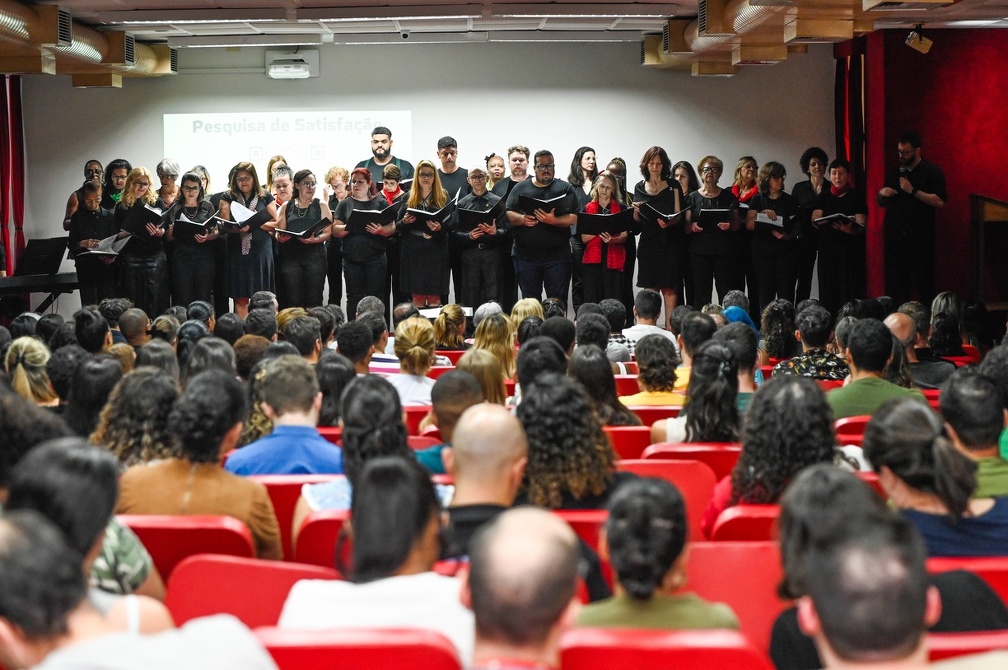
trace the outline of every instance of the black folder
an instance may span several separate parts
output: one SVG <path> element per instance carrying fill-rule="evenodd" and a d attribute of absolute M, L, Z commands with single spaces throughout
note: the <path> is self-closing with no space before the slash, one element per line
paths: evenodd
<path fill-rule="evenodd" d="M 577 214 L 577 234 L 598 235 L 604 232 L 616 236 L 629 229 L 633 221 L 633 208 L 627 208 L 615 214 L 593 214 L 582 212 Z"/>

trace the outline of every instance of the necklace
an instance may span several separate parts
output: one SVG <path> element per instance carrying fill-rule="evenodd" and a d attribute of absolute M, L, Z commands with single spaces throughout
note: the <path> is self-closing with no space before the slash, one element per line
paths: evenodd
<path fill-rule="evenodd" d="M 311 206 L 311 201 L 306 207 L 302 209 L 298 204 L 297 198 L 291 201 L 292 205 L 293 203 L 298 218 L 303 218 L 307 213 Z"/>

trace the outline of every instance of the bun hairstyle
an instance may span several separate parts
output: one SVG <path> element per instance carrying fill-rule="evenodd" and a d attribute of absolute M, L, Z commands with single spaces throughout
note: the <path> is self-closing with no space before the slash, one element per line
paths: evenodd
<path fill-rule="evenodd" d="M 435 329 L 425 317 L 412 317 L 400 323 L 395 332 L 394 352 L 399 360 L 402 373 L 421 376 L 426 374 L 432 364 L 435 348 Z"/>
<path fill-rule="evenodd" d="M 24 336 L 14 340 L 6 351 L 5 366 L 10 382 L 11 388 L 19 395 L 37 404 L 44 404 L 54 401 L 57 396 L 50 383 L 46 368 L 51 355 L 46 345 L 34 337 Z"/>
<path fill-rule="evenodd" d="M 652 478 L 640 478 L 626 483 L 614 493 L 608 505 L 609 516 L 605 526 L 611 563 L 620 584 L 631 597 L 637 600 L 649 600 L 661 586 L 667 574 L 685 546 L 687 531 L 684 500 L 675 486 L 663 480 Z"/>
<path fill-rule="evenodd" d="M 948 510 L 949 520 L 956 521 L 967 514 L 969 500 L 977 486 L 977 464 L 957 450 L 946 434 L 942 420 L 928 405 L 914 398 L 892 399 L 878 409 L 866 427 L 863 444 L 865 457 L 870 461 L 877 472 L 886 467 L 910 488 L 936 495 Z"/>

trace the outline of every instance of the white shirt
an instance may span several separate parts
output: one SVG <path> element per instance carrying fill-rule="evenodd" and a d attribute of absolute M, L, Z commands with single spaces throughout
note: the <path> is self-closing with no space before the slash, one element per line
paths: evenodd
<path fill-rule="evenodd" d="M 402 406 L 419 405 L 431 405 L 431 390 L 436 380 L 423 376 L 400 374 L 390 374 L 386 378 L 398 392 Z"/>
<path fill-rule="evenodd" d="M 279 628 L 316 630 L 332 628 L 418 628 L 443 634 L 454 644 L 465 668 L 471 662 L 474 642 L 474 622 L 472 612 L 463 606 L 459 598 L 461 582 L 455 578 L 442 576 L 432 572 L 391 577 L 363 584 L 331 580 L 304 580 L 297 582 L 291 590 L 285 603 L 278 624 Z"/>
<path fill-rule="evenodd" d="M 621 332 L 627 339 L 635 343 L 647 335 L 656 334 L 662 335 L 671 341 L 675 346 L 678 355 L 679 350 L 676 336 L 672 333 L 657 326 L 652 324 L 636 324 L 633 326 L 625 329 Z"/>

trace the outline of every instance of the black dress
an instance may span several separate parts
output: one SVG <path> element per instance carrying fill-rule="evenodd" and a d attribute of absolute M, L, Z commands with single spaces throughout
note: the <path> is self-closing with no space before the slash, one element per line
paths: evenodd
<path fill-rule="evenodd" d="M 675 290 L 681 297 L 685 263 L 685 252 L 686 246 L 685 233 L 682 223 L 663 228 L 657 224 L 656 218 L 646 207 L 639 210 L 639 221 L 635 232 L 639 232 L 639 238 L 636 243 L 638 264 L 636 286 L 643 288 L 667 288 Z M 667 188 L 654 196 L 647 193 L 644 181 L 640 181 L 634 188 L 634 202 L 648 202 L 663 213 L 674 214 L 676 194 L 679 190 L 678 184 L 670 181 Z M 680 192 L 679 203 L 684 203 Z"/>
<path fill-rule="evenodd" d="M 307 308 L 321 305 L 327 268 L 326 250 L 323 244 L 315 244 L 303 243 L 299 238 L 293 238 L 279 245 L 280 253 L 280 266 L 279 273 L 283 278 L 284 294 L 281 298 L 281 307 L 302 307 Z M 296 207 L 296 199 L 284 204 L 285 210 L 286 230 L 303 232 L 322 219 L 320 202 L 316 197 L 305 211 Z"/>
<path fill-rule="evenodd" d="M 150 235 L 144 228 L 132 235 L 119 255 L 121 290 L 122 294 L 133 302 L 134 306 L 141 309 L 152 319 L 161 314 L 167 309 L 169 298 L 169 282 L 167 261 L 162 237 Z M 115 211 L 116 229 L 122 229 L 130 209 L 121 201 Z M 132 208 L 143 208 L 145 204 L 141 199 L 133 203 Z"/>
<path fill-rule="evenodd" d="M 170 267 L 172 298 L 176 305 L 187 306 L 196 299 L 211 302 L 213 297 L 215 276 L 215 241 L 198 242 L 195 237 L 211 231 L 178 221 L 179 215 L 184 214 L 186 218 L 199 224 L 206 221 L 217 211 L 209 201 L 203 201 L 193 210 L 183 206 L 175 209 L 171 218 L 173 229 L 172 241 L 173 245 Z"/>
<path fill-rule="evenodd" d="M 406 214 L 408 198 L 404 198 L 401 203 L 397 225 L 402 231 L 401 278 L 401 287 L 406 293 L 416 295 L 440 296 L 448 293 L 449 279 L 448 230 L 443 226 L 438 233 L 431 233 L 425 223 L 418 221 L 412 224 L 403 224 L 402 219 Z M 416 208 L 426 211 L 437 211 L 438 207 L 431 202 L 425 201 Z"/>
<path fill-rule="evenodd" d="M 228 288 L 232 298 L 250 298 L 255 292 L 264 290 L 273 291 L 275 284 L 272 239 L 268 233 L 257 227 L 245 234 L 227 233 L 227 256 Z M 242 196 L 227 192 L 221 200 L 229 202 L 237 202 L 255 211 L 265 210 L 274 199 L 269 193 L 246 202 Z"/>

